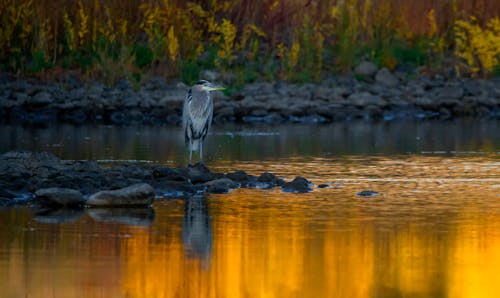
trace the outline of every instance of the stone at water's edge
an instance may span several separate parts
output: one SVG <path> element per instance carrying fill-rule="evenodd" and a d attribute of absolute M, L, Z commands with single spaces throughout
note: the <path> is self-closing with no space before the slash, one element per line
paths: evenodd
<path fill-rule="evenodd" d="M 151 205 L 154 199 L 154 189 L 150 185 L 145 183 L 132 185 L 131 186 L 116 190 L 110 190 L 100 191 L 90 196 L 90 197 L 86 204 L 90 206 L 147 206 Z"/>
<path fill-rule="evenodd" d="M 53 187 L 54 188 L 48 188 L 40 189 L 35 192 L 36 198 L 45 201 L 40 203 L 55 204 L 65 206 L 77 206 L 82 205 L 86 202 L 81 192 L 73 189 Z"/>

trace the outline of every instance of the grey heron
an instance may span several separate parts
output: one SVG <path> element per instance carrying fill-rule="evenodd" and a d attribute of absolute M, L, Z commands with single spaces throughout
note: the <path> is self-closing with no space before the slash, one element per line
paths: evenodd
<path fill-rule="evenodd" d="M 203 142 L 210 127 L 213 116 L 213 100 L 211 92 L 217 90 L 221 90 L 226 89 L 220 86 L 217 86 L 205 80 L 201 80 L 189 89 L 184 100 L 182 120 L 183 127 L 186 145 L 188 146 L 189 154 L 189 165 L 191 165 L 193 151 L 199 151 L 199 159 L 201 164 L 203 164 Z"/>

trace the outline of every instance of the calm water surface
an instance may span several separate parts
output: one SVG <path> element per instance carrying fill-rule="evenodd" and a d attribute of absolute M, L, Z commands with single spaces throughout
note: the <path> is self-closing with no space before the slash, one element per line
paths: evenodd
<path fill-rule="evenodd" d="M 227 194 L 181 199 L 157 200 L 151 209 L 90 209 L 70 212 L 63 210 L 38 214 L 28 208 L 0 210 L 0 297 L 500 297 L 500 121 L 458 121 L 451 122 L 372 124 L 357 122 L 330 125 L 240 126 L 215 127 L 206 143 L 207 165 L 215 170 L 226 171 L 242 169 L 255 175 L 267 170 L 288 179 L 301 175 L 318 184 L 329 184 L 328 188 L 317 188 L 309 194 L 288 194 L 278 190 L 240 189 Z M 170 165 L 183 165 L 187 161 L 180 128 L 174 127 L 110 127 L 106 126 L 29 128 L 0 126 L 0 151 L 23 149 L 50 151 L 65 159 L 95 159 L 103 162 L 160 163 Z M 357 192 L 367 189 L 378 191 L 380 196 L 366 198 L 355 196 Z"/>

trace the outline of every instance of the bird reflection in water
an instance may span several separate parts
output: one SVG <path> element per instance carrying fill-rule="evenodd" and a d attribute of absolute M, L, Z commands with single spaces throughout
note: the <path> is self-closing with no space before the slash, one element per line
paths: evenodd
<path fill-rule="evenodd" d="M 201 195 L 195 195 L 186 199 L 185 203 L 183 225 L 183 230 L 182 234 L 183 238 L 184 249 L 188 258 L 196 258 L 202 261 L 203 266 L 209 267 L 212 249 L 212 225 L 210 216 L 208 210 L 207 202 L 205 197 Z"/>

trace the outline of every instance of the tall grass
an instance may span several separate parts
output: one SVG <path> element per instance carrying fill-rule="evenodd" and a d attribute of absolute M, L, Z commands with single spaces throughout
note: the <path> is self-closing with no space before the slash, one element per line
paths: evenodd
<path fill-rule="evenodd" d="M 236 72 L 239 81 L 254 80 L 256 76 L 306 81 L 319 80 L 325 72 L 348 72 L 361 60 L 370 60 L 388 68 L 424 66 L 428 68 L 438 68 L 442 66 L 448 53 L 453 53 L 462 74 L 487 75 L 500 66 L 499 30 L 496 26 L 500 12 L 500 2 L 495 0 L 450 0 L 446 1 L 376 0 L 246 0 L 226 1 L 222 0 L 200 1 L 160 0 L 84 0 L 76 1 L 54 0 L 2 0 L 0 4 L 0 69 L 24 75 L 53 75 L 69 70 L 78 70 L 81 76 L 102 78 L 110 83 L 125 77 L 140 81 L 145 75 L 156 74 L 171 77 L 180 77 L 189 82 L 197 79 L 200 70 L 215 68 L 222 72 Z"/>

